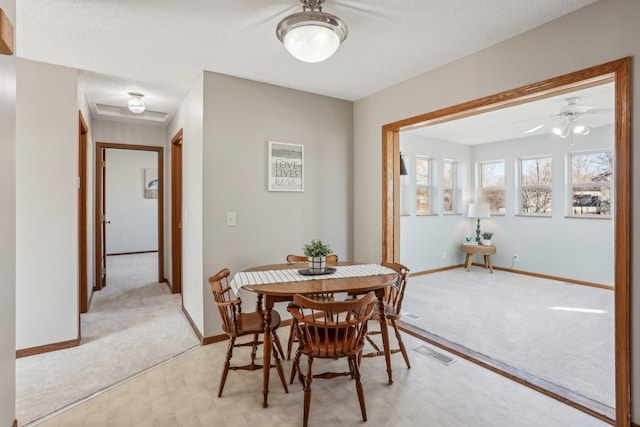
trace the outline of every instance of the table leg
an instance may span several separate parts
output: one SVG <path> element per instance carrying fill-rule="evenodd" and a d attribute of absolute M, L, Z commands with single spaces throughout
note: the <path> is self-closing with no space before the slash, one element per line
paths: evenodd
<path fill-rule="evenodd" d="M 492 264 L 491 255 L 489 255 L 487 256 L 488 262 L 488 267 L 491 273 L 493 273 L 493 268 Z"/>
<path fill-rule="evenodd" d="M 272 341 L 271 326 L 272 316 L 273 302 L 269 303 L 269 298 L 267 297 L 266 307 L 263 312 L 264 314 L 264 326 L 263 349 L 263 407 L 268 407 L 269 380 L 272 349 Z"/>
<path fill-rule="evenodd" d="M 466 254 L 465 265 L 467 272 L 469 272 L 472 263 L 472 259 L 473 255 L 471 254 Z"/>
<path fill-rule="evenodd" d="M 377 292 L 378 300 L 380 323 L 380 328 L 382 337 L 388 376 L 388 383 L 393 384 L 392 372 L 391 363 L 391 357 L 389 341 L 389 336 L 387 320 L 386 318 L 384 304 L 384 288 L 381 293 L 380 291 Z"/>

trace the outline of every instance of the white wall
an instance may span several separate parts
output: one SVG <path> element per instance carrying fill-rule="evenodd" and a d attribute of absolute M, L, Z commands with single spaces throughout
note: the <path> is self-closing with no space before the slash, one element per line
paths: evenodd
<path fill-rule="evenodd" d="M 400 217 L 401 255 L 401 263 L 405 265 L 414 273 L 456 264 L 460 263 L 460 244 L 469 232 L 466 210 L 469 200 L 473 197 L 471 189 L 471 146 L 430 139 L 401 132 L 400 139 L 400 146 L 409 175 L 401 178 L 407 183 L 402 186 L 402 197 L 408 199 L 409 215 Z M 432 159 L 432 177 L 435 195 L 431 200 L 435 215 L 417 216 L 415 199 L 416 191 L 415 181 L 416 167 L 416 155 L 425 155 Z M 442 163 L 444 159 L 456 160 L 457 164 L 457 180 L 460 191 L 458 202 L 457 213 L 443 215 L 442 198 Z"/>
<path fill-rule="evenodd" d="M 9 427 L 13 423 L 15 416 L 15 308 L 16 277 L 15 260 L 16 243 L 15 238 L 16 205 L 15 198 L 16 169 L 15 158 L 15 116 L 16 94 L 16 56 L 0 55 L 0 125 L 0 194 L 0 262 L 0 339 L 0 407 L 0 425 Z M 15 0 L 0 0 L 0 6 L 14 27 L 16 27 Z"/>
<path fill-rule="evenodd" d="M 206 72 L 204 78 L 204 120 L 203 221 L 204 275 L 199 279 L 205 304 L 205 331 L 207 336 L 220 333 L 219 317 L 212 300 L 207 278 L 226 266 L 235 272 L 257 265 L 284 262 L 288 253 L 301 253 L 303 245 L 313 239 L 321 239 L 332 246 L 333 251 L 343 260 L 352 260 L 352 223 L 353 219 L 351 166 L 352 162 L 352 103 L 345 101 L 228 76 Z M 304 192 L 268 192 L 267 187 L 268 140 L 304 145 L 304 160 L 305 178 Z M 226 227 L 226 211 L 237 212 L 237 227 Z M 251 300 L 245 294 L 246 303 L 253 309 Z M 379 187 L 379 180 L 371 185 Z"/>
<path fill-rule="evenodd" d="M 504 91 L 631 55 L 640 55 L 640 26 L 636 23 L 640 12 L 640 2 L 633 0 L 601 0 L 593 4 L 528 32 L 357 101 L 354 108 L 355 192 L 355 258 L 361 261 L 375 261 L 381 258 L 381 165 L 380 132 L 382 125 L 442 108 Z M 640 422 L 640 370 L 634 368 L 640 365 L 640 263 L 632 261 L 632 355 L 633 416 L 634 422 Z M 633 136 L 633 170 L 640 171 L 640 136 L 636 131 Z M 640 197 L 634 197 L 632 201 L 633 223 L 640 224 Z M 636 226 L 632 235 L 632 254 L 640 253 L 640 231 Z M 636 66 L 631 72 L 634 83 L 640 82 L 640 69 Z M 640 95 L 640 85 L 632 84 L 632 97 L 637 100 Z M 632 122 L 640 123 L 640 108 L 632 110 Z M 632 180 L 633 188 L 640 188 L 640 173 L 635 173 Z"/>
<path fill-rule="evenodd" d="M 171 139 L 179 130 L 183 128 L 183 147 L 182 151 L 183 161 L 183 198 L 182 215 L 183 225 L 182 229 L 183 237 L 183 275 L 182 286 L 183 306 L 200 332 L 204 336 L 204 315 L 202 279 L 203 275 L 202 228 L 202 209 L 203 187 L 202 179 L 203 163 L 203 139 L 204 77 L 201 73 L 167 128 L 166 137 L 166 149 L 167 157 L 165 175 L 166 179 L 165 192 L 166 207 L 165 214 L 165 245 L 167 249 L 165 255 L 166 277 L 170 280 L 172 276 L 171 267 L 171 228 L 170 167 Z M 213 160 L 206 163 L 214 164 Z"/>
<path fill-rule="evenodd" d="M 106 229 L 106 255 L 158 250 L 158 199 L 145 198 L 145 169 L 157 169 L 158 153 L 151 151 L 146 151 L 115 149 L 106 149 L 105 204 L 108 223 Z"/>
<path fill-rule="evenodd" d="M 614 131 L 612 125 L 592 130 L 588 136 L 575 136 L 573 147 L 568 141 L 551 134 L 470 146 L 401 134 L 401 146 L 405 160 L 409 160 L 412 173 L 408 194 L 415 200 L 415 154 L 431 156 L 434 166 L 433 177 L 441 181 L 441 163 L 444 158 L 461 160 L 458 170 L 462 192 L 461 215 L 442 215 L 441 202 L 441 182 L 435 182 L 437 216 L 415 216 L 415 202 L 412 206 L 412 216 L 401 217 L 401 259 L 414 273 L 461 263 L 464 257 L 459 248 L 464 236 L 475 236 L 476 221 L 466 216 L 468 203 L 475 200 L 475 173 L 478 162 L 502 159 L 505 163 L 505 216 L 496 215 L 481 221 L 482 231 L 494 231 L 492 241 L 497 247 L 497 253 L 492 257 L 493 265 L 508 268 L 512 267 L 512 256 L 518 253 L 520 260 L 514 269 L 614 286 L 614 222 L 609 219 L 567 218 L 565 179 L 568 153 L 602 149 L 613 149 Z M 517 171 L 516 164 L 519 158 L 551 154 L 553 171 L 553 211 L 551 217 L 516 216 Z"/>
<path fill-rule="evenodd" d="M 77 73 L 75 69 L 18 59 L 17 66 L 16 139 L 16 282 L 16 344 L 19 349 L 78 339 L 77 224 L 78 120 Z"/>
<path fill-rule="evenodd" d="M 155 125 L 136 124 L 95 119 L 93 123 L 93 138 L 94 142 L 104 142 L 133 145 L 156 146 L 165 146 L 166 132 L 166 128 Z M 94 154 L 93 158 L 95 159 L 95 147 L 93 147 Z"/>

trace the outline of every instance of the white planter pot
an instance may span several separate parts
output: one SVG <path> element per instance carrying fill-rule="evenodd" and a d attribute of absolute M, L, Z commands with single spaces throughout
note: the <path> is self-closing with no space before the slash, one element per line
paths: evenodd
<path fill-rule="evenodd" d="M 310 273 L 318 274 L 319 273 L 323 273 L 325 269 L 326 265 L 326 257 L 322 256 L 324 257 L 308 257 L 308 264 Z"/>
<path fill-rule="evenodd" d="M 481 239 L 482 244 L 486 246 L 492 245 L 491 244 L 491 239 L 487 240 L 483 239 Z"/>

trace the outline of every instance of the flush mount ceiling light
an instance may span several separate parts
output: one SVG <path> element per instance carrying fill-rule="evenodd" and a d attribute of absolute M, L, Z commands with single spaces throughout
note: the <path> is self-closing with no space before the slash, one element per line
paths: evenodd
<path fill-rule="evenodd" d="M 141 93 L 137 92 L 129 92 L 130 98 L 128 104 L 128 108 L 131 112 L 136 114 L 140 114 L 144 112 L 146 107 L 142 99 L 145 96 Z"/>
<path fill-rule="evenodd" d="M 322 4 L 326 0 L 300 0 L 304 11 L 287 16 L 281 20 L 276 29 L 277 36 L 290 54 L 300 61 L 311 63 L 321 62 L 332 56 L 347 36 L 347 26 L 340 18 L 322 11 Z"/>

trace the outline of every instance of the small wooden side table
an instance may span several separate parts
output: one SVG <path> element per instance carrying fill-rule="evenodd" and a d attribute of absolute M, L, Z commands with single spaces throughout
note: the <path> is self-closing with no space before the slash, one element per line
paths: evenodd
<path fill-rule="evenodd" d="M 466 255 L 465 263 L 465 267 L 469 272 L 472 263 L 473 255 L 478 254 L 484 256 L 484 267 L 489 269 L 492 274 L 493 272 L 493 268 L 491 259 L 491 255 L 496 253 L 496 249 L 495 245 L 474 245 L 462 244 L 461 249 Z"/>

